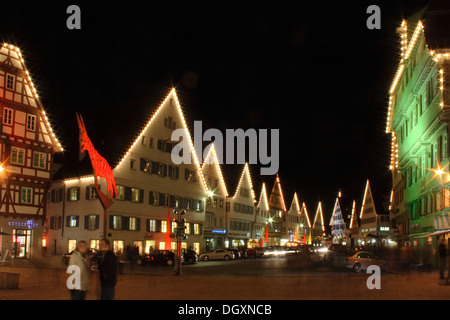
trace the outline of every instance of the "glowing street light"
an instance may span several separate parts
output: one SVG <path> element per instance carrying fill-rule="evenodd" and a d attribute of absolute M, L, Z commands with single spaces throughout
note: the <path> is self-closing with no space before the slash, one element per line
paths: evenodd
<path fill-rule="evenodd" d="M 445 173 L 444 172 L 442 169 L 442 168 L 439 167 L 436 171 L 435 169 L 435 174 L 440 176 Z"/>

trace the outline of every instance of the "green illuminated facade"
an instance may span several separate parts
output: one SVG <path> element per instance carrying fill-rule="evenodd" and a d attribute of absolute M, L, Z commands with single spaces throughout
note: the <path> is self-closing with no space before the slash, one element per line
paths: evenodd
<path fill-rule="evenodd" d="M 450 57 L 450 49 L 432 49 L 428 47 L 423 23 L 418 19 L 404 20 L 398 31 L 401 47 L 401 59 L 389 92 L 389 106 L 386 132 L 392 135 L 390 168 L 392 172 L 393 192 L 392 190 L 390 217 L 391 223 L 391 237 L 398 242 L 399 246 L 410 245 L 416 262 L 426 265 L 437 265 L 436 251 L 440 237 L 448 237 L 450 204 L 449 193 L 449 177 L 448 126 L 450 106 L 447 97 L 449 88 L 445 85 L 448 81 Z"/>

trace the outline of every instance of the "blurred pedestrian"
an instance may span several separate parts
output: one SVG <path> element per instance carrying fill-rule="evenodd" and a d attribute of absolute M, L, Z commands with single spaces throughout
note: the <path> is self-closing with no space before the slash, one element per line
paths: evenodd
<path fill-rule="evenodd" d="M 118 262 L 116 256 L 110 247 L 110 243 L 108 239 L 101 239 L 99 243 L 99 247 L 101 252 L 102 252 L 102 256 L 99 262 L 99 275 L 101 286 L 101 291 L 100 300 L 114 300 L 115 294 L 115 286 L 117 282 L 117 266 Z"/>
<path fill-rule="evenodd" d="M 440 276 L 440 279 L 444 279 L 444 272 L 447 260 L 447 250 L 445 242 L 445 239 L 441 239 L 438 249 L 439 257 Z"/>
<path fill-rule="evenodd" d="M 86 241 L 79 241 L 76 248 L 70 256 L 69 265 L 75 265 L 79 267 L 80 271 L 80 289 L 71 289 L 71 300 L 85 300 L 87 291 L 89 287 L 90 277 L 90 256 L 88 250 L 88 246 Z"/>

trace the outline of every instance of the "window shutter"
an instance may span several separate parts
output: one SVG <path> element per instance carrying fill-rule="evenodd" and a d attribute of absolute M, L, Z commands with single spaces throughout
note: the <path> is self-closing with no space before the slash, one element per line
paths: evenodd
<path fill-rule="evenodd" d="M 122 217 L 122 230 L 129 230 L 129 222 L 130 218 L 128 217 Z"/>
<path fill-rule="evenodd" d="M 169 205 L 172 209 L 173 208 L 175 207 L 175 196 L 171 195 L 170 194 Z"/>
<path fill-rule="evenodd" d="M 149 232 L 150 230 L 150 219 L 146 219 L 146 231 Z"/>
<path fill-rule="evenodd" d="M 66 216 L 66 227 L 70 227 L 70 216 Z"/>
<path fill-rule="evenodd" d="M 139 189 L 139 203 L 143 203 L 144 195 L 144 191 L 143 189 Z"/>
<path fill-rule="evenodd" d="M 153 204 L 154 200 L 153 193 L 153 191 L 149 191 L 149 204 Z"/>
<path fill-rule="evenodd" d="M 197 200 L 199 201 L 199 205 L 200 211 L 204 212 L 203 211 L 204 205 L 203 206 L 203 201 L 201 200 Z"/>
<path fill-rule="evenodd" d="M 114 216 L 112 215 L 110 215 L 109 218 L 109 229 L 114 229 L 114 222 L 113 224 L 114 220 Z M 106 237 L 106 235 L 103 236 Z"/>
<path fill-rule="evenodd" d="M 88 200 L 90 199 L 90 186 L 86 186 L 86 190 L 85 199 Z"/>
<path fill-rule="evenodd" d="M 147 159 L 141 158 L 140 159 L 140 171 L 144 171 L 146 164 L 147 161 L 145 160 Z"/>
<path fill-rule="evenodd" d="M 199 232 L 201 236 L 203 233 L 203 224 L 199 224 Z"/>
<path fill-rule="evenodd" d="M 55 217 L 51 216 L 53 217 L 50 217 L 50 229 L 54 230 L 55 228 Z"/>
<path fill-rule="evenodd" d="M 136 218 L 136 231 L 140 231 L 141 219 L 142 218 Z"/>
<path fill-rule="evenodd" d="M 168 176 L 171 177 L 172 177 L 172 166 L 170 165 L 168 165 Z"/>
<path fill-rule="evenodd" d="M 164 164 L 162 166 L 163 171 L 162 169 L 163 173 L 162 171 L 162 176 L 165 177 L 167 176 L 167 166 L 168 165 Z"/>
<path fill-rule="evenodd" d="M 76 227 L 79 227 L 79 216 L 77 216 L 75 217 L 76 221 Z"/>
<path fill-rule="evenodd" d="M 56 190 L 52 189 L 51 192 L 51 198 L 50 196 L 51 202 L 56 202 L 55 199 L 55 194 Z"/>
<path fill-rule="evenodd" d="M 156 232 L 161 232 L 161 220 L 156 220 Z"/>
<path fill-rule="evenodd" d="M 165 194 L 161 193 L 159 195 L 159 203 L 158 203 L 160 206 L 164 206 L 165 204 Z"/>
<path fill-rule="evenodd" d="M 99 229 L 100 215 L 96 215 L 95 218 L 96 216 L 95 221 L 95 229 Z"/>
<path fill-rule="evenodd" d="M 189 175 L 190 173 L 188 169 L 185 169 L 185 180 L 188 180 L 189 179 Z"/>
<path fill-rule="evenodd" d="M 175 178 L 178 179 L 179 177 L 179 167 L 176 167 L 176 174 Z"/>
<path fill-rule="evenodd" d="M 159 162 L 152 161 L 152 165 L 151 172 L 153 174 L 158 174 L 159 168 Z"/>
<path fill-rule="evenodd" d="M 89 215 L 86 215 L 84 218 L 84 229 L 89 229 Z"/>
<path fill-rule="evenodd" d="M 132 199 L 132 188 L 130 187 L 125 187 L 124 198 L 124 200 L 131 201 Z"/>
<path fill-rule="evenodd" d="M 70 201 L 70 197 L 71 191 L 72 188 L 68 188 L 67 190 L 66 199 L 68 201 Z"/>

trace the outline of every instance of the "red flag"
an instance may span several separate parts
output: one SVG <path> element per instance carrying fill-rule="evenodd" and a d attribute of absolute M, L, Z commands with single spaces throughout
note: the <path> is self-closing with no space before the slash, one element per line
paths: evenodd
<path fill-rule="evenodd" d="M 167 226 L 166 230 L 165 245 L 165 250 L 171 250 L 171 240 L 170 235 L 172 230 L 171 226 L 170 213 L 170 208 L 168 208 Z"/>
<path fill-rule="evenodd" d="M 266 223 L 266 227 L 264 241 L 267 242 L 269 241 L 268 236 L 268 226 Z"/>

